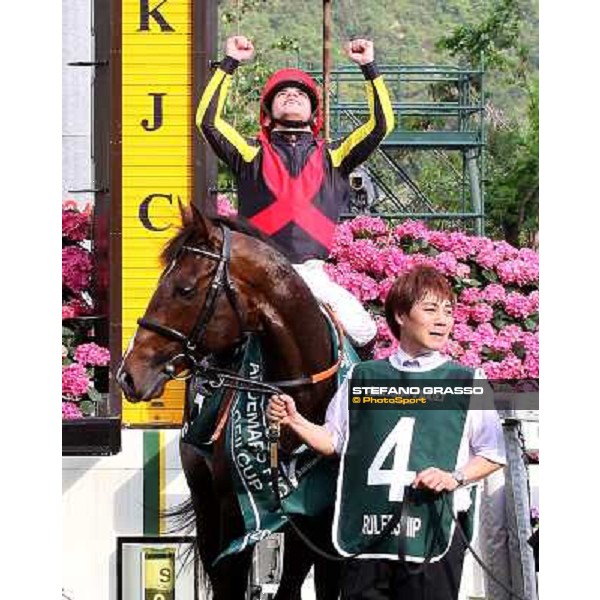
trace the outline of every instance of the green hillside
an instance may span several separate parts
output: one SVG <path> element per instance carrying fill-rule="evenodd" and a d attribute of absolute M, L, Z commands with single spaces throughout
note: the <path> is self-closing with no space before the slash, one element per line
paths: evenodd
<path fill-rule="evenodd" d="M 463 24 L 474 24 L 493 6 L 498 4 L 498 0 L 368 0 L 360 2 L 349 0 L 332 0 L 332 50 L 334 67 L 350 64 L 341 51 L 342 41 L 354 35 L 369 37 L 374 40 L 377 60 L 380 64 L 455 64 L 460 61 L 451 57 L 448 52 L 435 47 L 438 41 Z M 293 0 L 223 0 L 219 3 L 220 25 L 219 36 L 221 48 L 225 38 L 238 32 L 252 38 L 257 49 L 263 51 L 263 61 L 272 68 L 287 64 L 296 64 L 298 58 L 303 66 L 321 67 L 322 45 L 322 2 L 311 0 L 304 2 Z M 533 0 L 522 0 L 518 3 L 522 12 L 520 37 L 528 52 L 527 68 L 533 73 L 538 73 L 538 33 L 537 2 Z M 488 87 L 495 105 L 507 112 L 520 114 L 525 110 L 526 99 L 520 90 L 493 70 L 488 72 Z M 297 44 L 297 50 L 278 51 L 271 47 L 286 44 L 291 45 Z M 517 54 L 513 51 L 506 54 L 513 57 Z"/>
<path fill-rule="evenodd" d="M 332 0 L 332 55 L 334 68 L 352 64 L 342 53 L 342 43 L 353 36 L 373 38 L 377 62 L 381 65 L 468 65 L 479 67 L 484 55 L 485 120 L 486 142 L 485 195 L 486 232 L 493 237 L 505 239 L 515 245 L 532 245 L 538 229 L 538 145 L 539 133 L 538 110 L 538 9 L 536 0 L 362 0 Z M 221 49 L 227 36 L 241 34 L 253 40 L 257 53 L 252 63 L 238 70 L 226 108 L 226 118 L 241 132 L 250 135 L 257 131 L 258 97 L 268 75 L 277 68 L 299 65 L 303 68 L 320 70 L 322 63 L 322 2 L 283 0 L 223 0 L 219 5 L 219 37 Z M 437 212 L 461 212 L 462 206 L 460 154 L 445 151 L 409 152 L 397 147 L 391 153 L 404 167 L 418 186 L 431 200 Z M 376 155 L 368 161 L 368 168 L 408 204 L 412 193 Z M 231 174 L 222 166 L 219 177 L 220 186 L 227 189 L 232 183 Z M 363 101 L 363 86 L 354 86 L 347 99 Z"/>

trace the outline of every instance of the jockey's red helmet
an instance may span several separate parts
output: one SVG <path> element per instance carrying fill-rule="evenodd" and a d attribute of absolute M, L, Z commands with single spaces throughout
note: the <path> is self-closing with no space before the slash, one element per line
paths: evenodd
<path fill-rule="evenodd" d="M 294 68 L 286 68 L 275 72 L 267 81 L 261 93 L 260 102 L 260 123 L 262 131 L 266 134 L 268 134 L 267 117 L 271 117 L 271 106 L 273 99 L 277 92 L 286 87 L 296 87 L 304 91 L 310 97 L 312 112 L 311 119 L 309 124 L 314 135 L 317 135 L 321 128 L 323 123 L 323 119 L 320 90 L 312 77 L 304 71 Z"/>

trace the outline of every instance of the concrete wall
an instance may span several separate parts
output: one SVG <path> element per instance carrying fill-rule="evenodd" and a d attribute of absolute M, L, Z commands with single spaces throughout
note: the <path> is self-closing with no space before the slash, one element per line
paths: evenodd
<path fill-rule="evenodd" d="M 63 47 L 62 54 L 62 84 L 63 88 L 62 101 L 62 199 L 74 199 L 83 204 L 93 201 L 93 193 L 72 193 L 68 190 L 93 189 L 92 146 L 92 103 L 93 68 L 85 67 L 67 66 L 69 62 L 94 60 L 94 53 L 92 31 L 92 0 L 63 0 L 62 5 L 63 9 L 62 34 Z"/>

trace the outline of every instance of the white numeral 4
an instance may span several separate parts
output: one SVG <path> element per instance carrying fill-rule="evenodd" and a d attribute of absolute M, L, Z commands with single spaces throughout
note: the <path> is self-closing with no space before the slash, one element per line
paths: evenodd
<path fill-rule="evenodd" d="M 399 502 L 403 500 L 405 486 L 411 485 L 416 475 L 416 471 L 407 471 L 415 421 L 413 417 L 405 417 L 400 419 L 394 428 L 385 439 L 376 454 L 368 470 L 367 485 L 389 485 L 388 501 Z M 383 469 L 382 466 L 389 455 L 394 450 L 392 469 Z"/>

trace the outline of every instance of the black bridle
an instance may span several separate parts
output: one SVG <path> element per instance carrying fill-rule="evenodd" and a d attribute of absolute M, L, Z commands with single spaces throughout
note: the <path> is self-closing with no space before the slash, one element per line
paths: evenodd
<path fill-rule="evenodd" d="M 190 374 L 199 369 L 202 357 L 199 353 L 199 347 L 208 325 L 214 314 L 219 297 L 224 292 L 236 316 L 240 329 L 240 342 L 244 335 L 244 321 L 241 309 L 229 271 L 229 267 L 231 251 L 231 230 L 223 224 L 219 224 L 223 235 L 223 242 L 220 253 L 218 253 L 188 245 L 183 246 L 173 262 L 177 261 L 183 252 L 189 252 L 218 262 L 203 305 L 196 323 L 191 332 L 187 335 L 176 329 L 146 318 L 139 318 L 137 322 L 139 326 L 178 343 L 182 344 L 183 352 L 170 360 L 164 368 L 171 378 L 175 379 L 175 363 L 181 358 L 187 361 L 190 368 Z"/>

